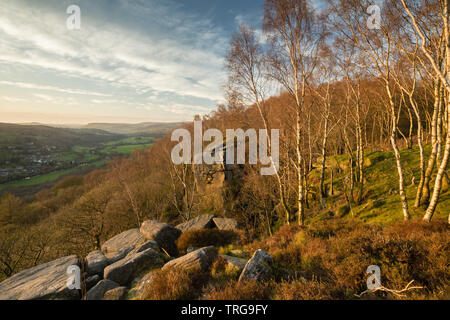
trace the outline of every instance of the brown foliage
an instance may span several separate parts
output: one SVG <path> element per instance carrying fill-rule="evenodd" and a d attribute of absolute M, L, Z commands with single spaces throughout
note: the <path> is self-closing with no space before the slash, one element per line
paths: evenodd
<path fill-rule="evenodd" d="M 327 298 L 340 299 L 351 299 L 366 289 L 367 267 L 371 265 L 377 265 L 381 268 L 382 286 L 393 289 L 403 289 L 411 280 L 415 280 L 415 285 L 425 287 L 425 289 L 415 290 L 408 293 L 408 298 L 445 298 L 449 290 L 449 282 L 448 264 L 450 260 L 450 235 L 445 221 L 436 221 L 430 224 L 413 222 L 396 224 L 385 228 L 378 226 L 341 220 L 319 222 L 296 233 L 292 227 L 285 227 L 267 241 L 265 247 L 273 257 L 275 271 L 279 277 L 291 279 L 293 275 L 302 277 L 302 281 L 284 282 L 278 283 L 275 295 L 281 298 L 323 299 Z M 295 294 L 296 288 L 308 287 L 312 288 L 302 297 Z M 262 241 L 248 247 L 261 246 Z"/>
<path fill-rule="evenodd" d="M 270 286 L 268 283 L 262 284 L 255 281 L 247 281 L 239 282 L 235 280 L 229 282 L 225 287 L 221 288 L 214 288 L 204 297 L 208 300 L 268 300 L 270 297 Z"/>
<path fill-rule="evenodd" d="M 199 270 L 192 270 L 188 271 L 180 268 L 171 268 L 164 270 L 158 270 L 152 273 L 150 284 L 145 287 L 143 294 L 140 297 L 141 300 L 190 300 L 197 299 L 201 294 L 203 286 L 207 282 L 209 275 Z"/>
<path fill-rule="evenodd" d="M 195 230 L 186 232 L 181 235 L 177 241 L 177 245 L 180 252 L 185 252 L 187 248 L 192 247 L 200 247 L 213 246 L 218 247 L 227 245 L 233 243 L 237 238 L 237 233 L 233 231 L 226 230 L 208 229 L 203 229 L 199 230 Z"/>
<path fill-rule="evenodd" d="M 277 285 L 275 289 L 274 299 L 277 300 L 326 300 L 331 299 L 327 285 L 314 280 L 309 281 L 305 279 L 295 280 L 297 281 L 289 282 L 285 281 Z"/>

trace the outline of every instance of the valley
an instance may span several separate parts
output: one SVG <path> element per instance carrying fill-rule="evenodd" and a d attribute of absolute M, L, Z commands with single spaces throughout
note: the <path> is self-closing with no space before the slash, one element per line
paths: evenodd
<path fill-rule="evenodd" d="M 130 124 L 122 125 L 118 124 L 110 125 L 103 124 L 98 126 L 94 124 L 75 128 L 54 127 L 38 124 L 27 125 L 5 124 L 1 123 L 0 128 L 0 193 L 6 191 L 21 195 L 27 195 L 32 194 L 41 189 L 49 187 L 63 177 L 69 175 L 85 174 L 91 171 L 105 166 L 115 157 L 129 156 L 135 150 L 147 148 L 157 139 L 164 135 L 174 124 L 139 124 L 134 126 Z"/>

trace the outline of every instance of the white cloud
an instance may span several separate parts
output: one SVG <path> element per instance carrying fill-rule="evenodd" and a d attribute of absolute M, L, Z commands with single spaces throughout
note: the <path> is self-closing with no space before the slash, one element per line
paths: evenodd
<path fill-rule="evenodd" d="M 84 95 L 96 96 L 107 97 L 111 95 L 109 95 L 91 91 L 84 90 L 66 89 L 61 88 L 52 86 L 43 85 L 27 83 L 20 82 L 4 81 L 0 80 L 0 85 L 5 85 L 12 86 L 20 88 L 30 89 L 45 90 L 71 94 Z"/>
<path fill-rule="evenodd" d="M 38 6 L 26 5 L 18 0 L 14 2 L 2 3 L 0 18 L 0 62 L 14 66 L 27 66 L 30 72 L 36 73 L 47 70 L 65 78 L 65 85 L 44 85 L 40 83 L 30 83 L 24 79 L 20 81 L 2 80 L 0 84 L 30 89 L 43 90 L 79 95 L 106 97 L 114 96 L 116 89 L 129 90 L 137 95 L 149 92 L 171 93 L 176 104 L 183 97 L 192 97 L 192 100 L 201 99 L 211 101 L 211 106 L 207 109 L 204 104 L 197 107 L 207 113 L 215 107 L 214 102 L 224 100 L 221 86 L 225 79 L 223 71 L 223 54 L 228 38 L 219 28 L 214 27 L 210 21 L 182 12 L 180 6 L 168 1 L 162 2 L 137 0 L 133 1 L 120 1 L 124 14 L 131 17 L 154 20 L 152 25 L 157 27 L 149 32 L 106 17 L 90 16 L 89 6 L 96 5 L 87 1 L 81 1 L 82 21 L 82 29 L 78 31 L 68 31 L 65 27 L 66 12 L 54 9 L 45 11 Z M 70 87 L 71 78 L 99 81 L 104 90 L 97 91 L 76 89 Z M 169 109 L 175 113 L 179 114 L 181 109 Z M 112 98 L 118 102 L 125 100 Z"/>

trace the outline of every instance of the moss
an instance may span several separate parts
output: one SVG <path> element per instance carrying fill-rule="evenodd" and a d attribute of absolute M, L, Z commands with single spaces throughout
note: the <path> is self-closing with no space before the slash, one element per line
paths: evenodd
<path fill-rule="evenodd" d="M 349 212 L 350 214 L 350 206 L 348 205 L 344 205 L 339 207 L 338 207 L 336 211 L 336 212 L 339 217 L 343 217 L 347 215 Z"/>

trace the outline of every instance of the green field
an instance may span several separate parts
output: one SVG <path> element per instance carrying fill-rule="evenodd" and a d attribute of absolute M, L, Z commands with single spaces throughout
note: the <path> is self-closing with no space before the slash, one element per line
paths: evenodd
<path fill-rule="evenodd" d="M 151 146 L 151 144 L 140 144 L 136 145 L 130 145 L 110 146 L 106 147 L 100 151 L 103 153 L 110 155 L 116 154 L 125 155 L 131 154 L 132 151 L 139 149 L 144 149 L 147 147 Z"/>
<path fill-rule="evenodd" d="M 60 177 L 68 175 L 80 170 L 79 166 L 74 168 L 66 169 L 53 172 L 46 174 L 33 177 L 29 179 L 25 179 L 17 181 L 9 182 L 11 183 L 0 184 L 0 191 L 6 188 L 13 187 L 21 187 L 34 186 L 48 183 L 52 182 L 56 182 Z M 105 165 L 110 161 L 102 160 L 101 161 L 93 162 L 88 165 L 83 169 L 95 169 Z"/>
<path fill-rule="evenodd" d="M 68 174 L 73 171 L 77 169 L 78 168 L 71 168 L 42 175 L 33 177 L 27 180 L 23 180 L 15 181 L 8 183 L 0 185 L 0 190 L 1 190 L 8 187 L 16 187 L 31 186 L 45 183 L 55 181 L 61 177 L 62 176 Z"/>

